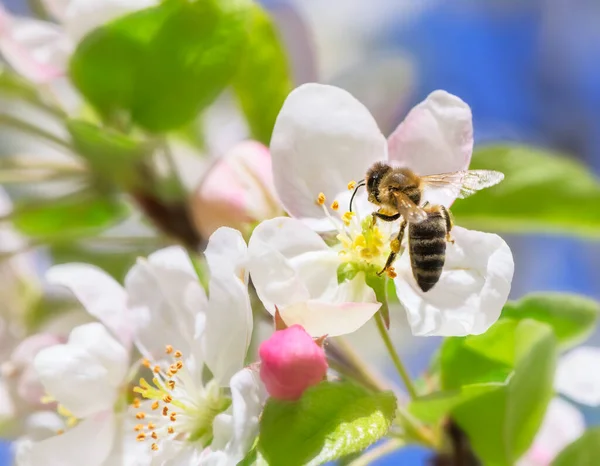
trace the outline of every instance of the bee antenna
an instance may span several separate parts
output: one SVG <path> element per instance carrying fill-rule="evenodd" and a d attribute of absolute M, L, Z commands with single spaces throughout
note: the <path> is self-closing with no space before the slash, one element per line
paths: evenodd
<path fill-rule="evenodd" d="M 352 207 L 353 201 L 356 195 L 359 188 L 365 186 L 365 181 L 363 180 L 357 184 L 350 199 L 349 212 L 352 212 Z"/>

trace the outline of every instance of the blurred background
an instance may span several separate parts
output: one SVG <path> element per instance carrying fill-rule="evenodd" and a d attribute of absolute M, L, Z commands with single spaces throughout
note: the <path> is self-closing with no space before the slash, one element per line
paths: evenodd
<path fill-rule="evenodd" d="M 600 2 L 593 0 L 423 0 L 329 0 L 263 0 L 263 5 L 273 14 L 290 56 L 295 83 L 314 81 L 336 84 L 349 90 L 374 113 L 384 133 L 389 133 L 402 119 L 411 107 L 435 89 L 444 89 L 461 97 L 473 110 L 476 144 L 511 142 L 538 146 L 565 154 L 584 163 L 597 174 L 600 169 Z M 555 234 L 536 233 L 524 235 L 504 235 L 513 250 L 516 268 L 510 297 L 517 298 L 531 291 L 551 290 L 580 293 L 600 300 L 600 243 L 592 240 Z M 394 318 L 397 343 L 407 358 L 412 374 L 416 376 L 423 370 L 439 342 L 436 338 L 415 339 L 401 330 L 403 316 L 400 310 Z M 127 269 L 134 257 L 157 247 L 151 239 L 143 246 L 127 246 L 125 254 L 106 259 L 105 263 L 120 262 L 114 266 L 117 275 Z M 36 257 L 35 267 L 42 271 L 51 260 L 77 260 L 77 251 L 57 248 Z M 381 460 L 377 464 L 417 464 L 427 453 L 415 448 Z M 0 154 L 13 155 L 20 142 L 2 131 L 0 135 Z M 25 15 L 31 14 L 26 1 L 2 0 L 11 13 Z M 387 373 L 385 356 L 376 344 L 368 355 L 376 359 L 381 355 L 380 368 Z M 364 343 L 375 336 L 368 328 L 353 337 Z M 6 443 L 0 453 L 0 465 L 8 464 L 8 451 Z M 242 131 L 234 120 L 225 119 L 230 131 Z M 600 344 L 600 336 L 596 335 L 591 342 Z M 591 423 L 595 421 L 593 413 L 587 413 Z M 191 164 L 202 171 L 203 163 Z"/>

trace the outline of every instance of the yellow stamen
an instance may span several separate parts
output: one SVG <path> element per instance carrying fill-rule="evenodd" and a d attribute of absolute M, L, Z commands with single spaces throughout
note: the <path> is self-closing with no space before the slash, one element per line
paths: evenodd
<path fill-rule="evenodd" d="M 142 361 L 142 365 L 147 368 L 150 368 L 151 366 L 151 364 L 149 360 L 145 358 Z"/>
<path fill-rule="evenodd" d="M 138 432 L 144 429 L 144 425 L 142 424 L 138 424 L 134 427 L 134 431 Z"/>
<path fill-rule="evenodd" d="M 147 426 L 148 430 L 153 430 L 155 429 L 155 425 L 151 422 L 149 422 Z"/>
<path fill-rule="evenodd" d="M 172 397 L 170 395 L 166 394 L 163 397 L 163 401 L 166 403 L 170 403 L 172 401 Z"/>
<path fill-rule="evenodd" d="M 145 418 L 145 416 L 146 416 L 144 412 L 139 412 L 136 414 L 136 418 L 140 420 Z"/>
<path fill-rule="evenodd" d="M 170 419 L 173 423 L 174 422 L 176 421 L 176 417 L 177 413 L 173 412 L 172 414 L 171 412 Z"/>
<path fill-rule="evenodd" d="M 154 373 L 158 373 L 160 372 L 160 368 L 157 364 L 156 366 L 154 366 L 153 371 Z"/>
<path fill-rule="evenodd" d="M 136 409 L 139 408 L 141 403 L 139 398 L 136 398 L 133 400 L 132 407 Z"/>
<path fill-rule="evenodd" d="M 170 345 L 166 345 L 165 350 L 166 354 L 171 354 L 174 350 L 172 346 Z"/>
<path fill-rule="evenodd" d="M 335 211 L 337 211 L 339 208 L 339 203 L 337 200 L 335 201 L 331 204 L 331 208 Z"/>
<path fill-rule="evenodd" d="M 146 437 L 146 434 L 142 432 L 137 435 L 136 440 L 142 442 L 140 441 L 144 441 Z"/>
<path fill-rule="evenodd" d="M 175 358 L 181 358 L 182 356 L 182 352 L 178 350 L 178 351 L 175 352 L 174 355 Z"/>
<path fill-rule="evenodd" d="M 174 428 L 171 426 L 170 425 L 167 429 L 167 430 L 169 434 L 173 434 L 174 432 Z"/>
<path fill-rule="evenodd" d="M 326 201 L 326 197 L 325 197 L 324 193 L 320 192 L 317 198 L 317 203 L 320 205 L 324 205 Z"/>
<path fill-rule="evenodd" d="M 168 414 L 168 407 L 164 406 L 166 407 L 163 407 L 162 414 L 163 416 L 167 416 Z"/>
<path fill-rule="evenodd" d="M 395 279 L 397 277 L 397 273 L 396 273 L 394 268 L 393 267 L 389 267 L 386 271 L 387 276 L 391 279 Z"/>
<path fill-rule="evenodd" d="M 155 443 L 153 443 L 151 447 L 153 451 L 157 451 L 159 448 L 157 444 Z"/>
<path fill-rule="evenodd" d="M 345 225 L 348 226 L 350 225 L 352 219 L 355 214 L 352 212 L 347 212 L 343 214 L 342 219 Z"/>
<path fill-rule="evenodd" d="M 159 403 L 160 402 L 156 401 L 151 405 L 152 410 L 155 410 L 159 408 Z"/>
<path fill-rule="evenodd" d="M 174 390 L 175 386 L 175 381 L 171 380 L 167 381 L 167 383 L 168 387 L 172 390 Z"/>
<path fill-rule="evenodd" d="M 157 439 L 158 437 L 157 433 L 156 432 L 152 432 L 151 436 L 153 439 Z"/>
<path fill-rule="evenodd" d="M 349 182 L 347 186 L 348 190 L 353 190 L 355 187 L 357 183 L 355 183 L 357 182 L 353 180 Z"/>

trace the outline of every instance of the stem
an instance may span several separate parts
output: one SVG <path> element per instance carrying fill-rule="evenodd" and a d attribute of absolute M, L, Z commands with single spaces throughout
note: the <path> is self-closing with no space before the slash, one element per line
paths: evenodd
<path fill-rule="evenodd" d="M 415 399 L 417 397 L 417 393 L 408 373 L 394 347 L 382 318 L 381 311 L 380 311 L 375 314 L 375 319 L 379 333 L 393 362 L 398 373 L 402 379 L 411 399 Z M 387 307 L 387 301 L 381 304 Z"/>
<path fill-rule="evenodd" d="M 357 459 L 351 462 L 348 466 L 366 466 L 378 459 L 398 449 L 404 445 L 403 441 L 399 439 L 390 439 L 368 451 Z"/>
<path fill-rule="evenodd" d="M 58 137 L 48 132 L 29 123 L 5 114 L 0 114 L 0 125 L 5 125 L 21 131 L 31 135 L 36 136 L 58 145 L 71 151 L 72 149 L 69 143 Z"/>
<path fill-rule="evenodd" d="M 333 353 L 341 353 L 341 357 L 345 360 L 346 365 L 349 365 L 358 378 L 366 383 L 372 388 L 379 391 L 390 390 L 392 385 L 365 363 L 365 362 L 348 341 L 346 338 L 340 337 L 336 337 L 330 347 Z M 344 363 L 339 364 L 344 366 Z"/>

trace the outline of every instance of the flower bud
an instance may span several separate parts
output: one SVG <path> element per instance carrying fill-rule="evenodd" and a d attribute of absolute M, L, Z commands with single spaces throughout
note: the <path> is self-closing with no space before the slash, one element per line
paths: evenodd
<path fill-rule="evenodd" d="M 261 344 L 259 351 L 261 361 L 260 376 L 269 394 L 275 398 L 285 400 L 297 400 L 306 389 L 321 382 L 325 376 L 328 366 L 324 350 L 300 325 L 294 325 L 286 329 L 277 331 L 266 341 Z"/>
<path fill-rule="evenodd" d="M 196 228 L 203 237 L 207 238 L 218 228 L 222 226 L 232 227 L 244 232 L 252 223 L 281 215 L 283 211 L 276 197 L 272 176 L 271 157 L 267 148 L 258 142 L 246 141 L 237 145 L 214 164 L 205 175 L 191 200 L 191 207 Z"/>

